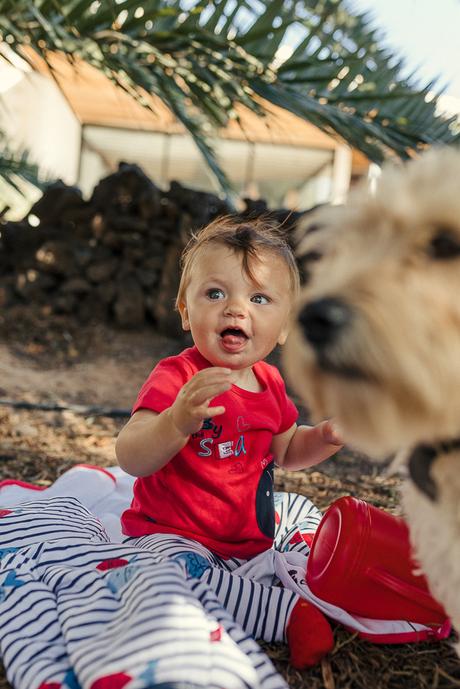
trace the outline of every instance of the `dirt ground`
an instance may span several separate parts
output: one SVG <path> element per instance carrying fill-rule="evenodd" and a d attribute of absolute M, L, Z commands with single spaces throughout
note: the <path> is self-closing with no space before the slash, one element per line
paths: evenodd
<path fill-rule="evenodd" d="M 0 314 L 0 479 L 16 478 L 46 487 L 73 464 L 86 463 L 107 466 L 115 465 L 114 441 L 141 384 L 159 358 L 179 352 L 184 343 L 158 335 L 152 328 L 134 332 L 121 332 L 97 323 L 82 329 L 69 319 L 44 317 L 23 311 Z M 292 689 L 445 689 L 460 686 L 460 662 L 451 647 L 454 636 L 442 643 L 394 646 L 380 646 L 364 642 L 337 625 L 334 630 L 335 650 L 318 667 L 300 673 L 289 666 L 287 649 L 283 646 L 263 646 Z M 286 472 L 278 470 L 276 480 L 278 489 L 294 491 L 309 496 L 322 510 L 339 497 L 352 494 L 397 514 L 401 513 L 398 490 L 402 478 L 388 475 L 365 457 L 345 449 L 334 458 L 310 471 Z M 0 665 L 0 689 L 11 688 Z M 35 405 L 71 408 L 56 410 L 35 408 Z M 81 410 L 81 405 L 103 408 L 104 414 L 99 414 L 100 409 Z M 31 409 L 18 408 L 15 404 L 31 404 Z M 307 412 L 299 405 L 302 419 L 307 419 Z"/>

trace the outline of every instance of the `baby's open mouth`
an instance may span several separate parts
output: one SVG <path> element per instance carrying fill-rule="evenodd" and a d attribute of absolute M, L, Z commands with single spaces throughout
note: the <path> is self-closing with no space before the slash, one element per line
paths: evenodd
<path fill-rule="evenodd" d="M 227 328 L 222 331 L 220 335 L 224 343 L 228 345 L 236 345 L 244 343 L 248 338 L 246 334 L 242 329 L 238 328 Z"/>

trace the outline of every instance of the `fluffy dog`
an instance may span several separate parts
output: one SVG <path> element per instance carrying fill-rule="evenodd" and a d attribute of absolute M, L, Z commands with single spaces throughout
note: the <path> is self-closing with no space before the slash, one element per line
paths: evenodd
<path fill-rule="evenodd" d="M 403 165 L 384 168 L 375 195 L 362 186 L 352 193 L 346 206 L 323 208 L 310 217 L 297 251 L 308 278 L 295 315 L 293 331 L 285 348 L 284 363 L 289 380 L 310 409 L 315 421 L 334 416 L 347 443 L 377 459 L 405 448 L 409 477 L 403 490 L 403 503 L 417 557 L 429 581 L 434 596 L 444 605 L 456 629 L 460 630 L 460 155 L 459 149 L 433 149 Z"/>

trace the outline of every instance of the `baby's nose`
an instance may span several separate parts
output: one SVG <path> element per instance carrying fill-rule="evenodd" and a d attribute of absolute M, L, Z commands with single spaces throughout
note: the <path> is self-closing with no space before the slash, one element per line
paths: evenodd
<path fill-rule="evenodd" d="M 236 317 L 243 317 L 247 314 L 247 309 L 244 300 L 236 298 L 233 298 L 228 300 L 225 310 L 226 314 Z"/>

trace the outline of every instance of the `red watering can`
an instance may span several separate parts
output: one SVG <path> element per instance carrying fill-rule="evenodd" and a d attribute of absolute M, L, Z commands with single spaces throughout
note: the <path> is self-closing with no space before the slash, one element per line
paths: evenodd
<path fill-rule="evenodd" d="M 403 520 L 354 497 L 348 496 L 336 500 L 325 513 L 315 534 L 308 562 L 306 580 L 312 592 L 320 598 L 353 614 L 369 618 L 403 620 L 429 625 L 440 625 L 446 621 L 447 616 L 443 608 L 430 594 L 426 580 L 412 557 L 408 528 Z"/>

